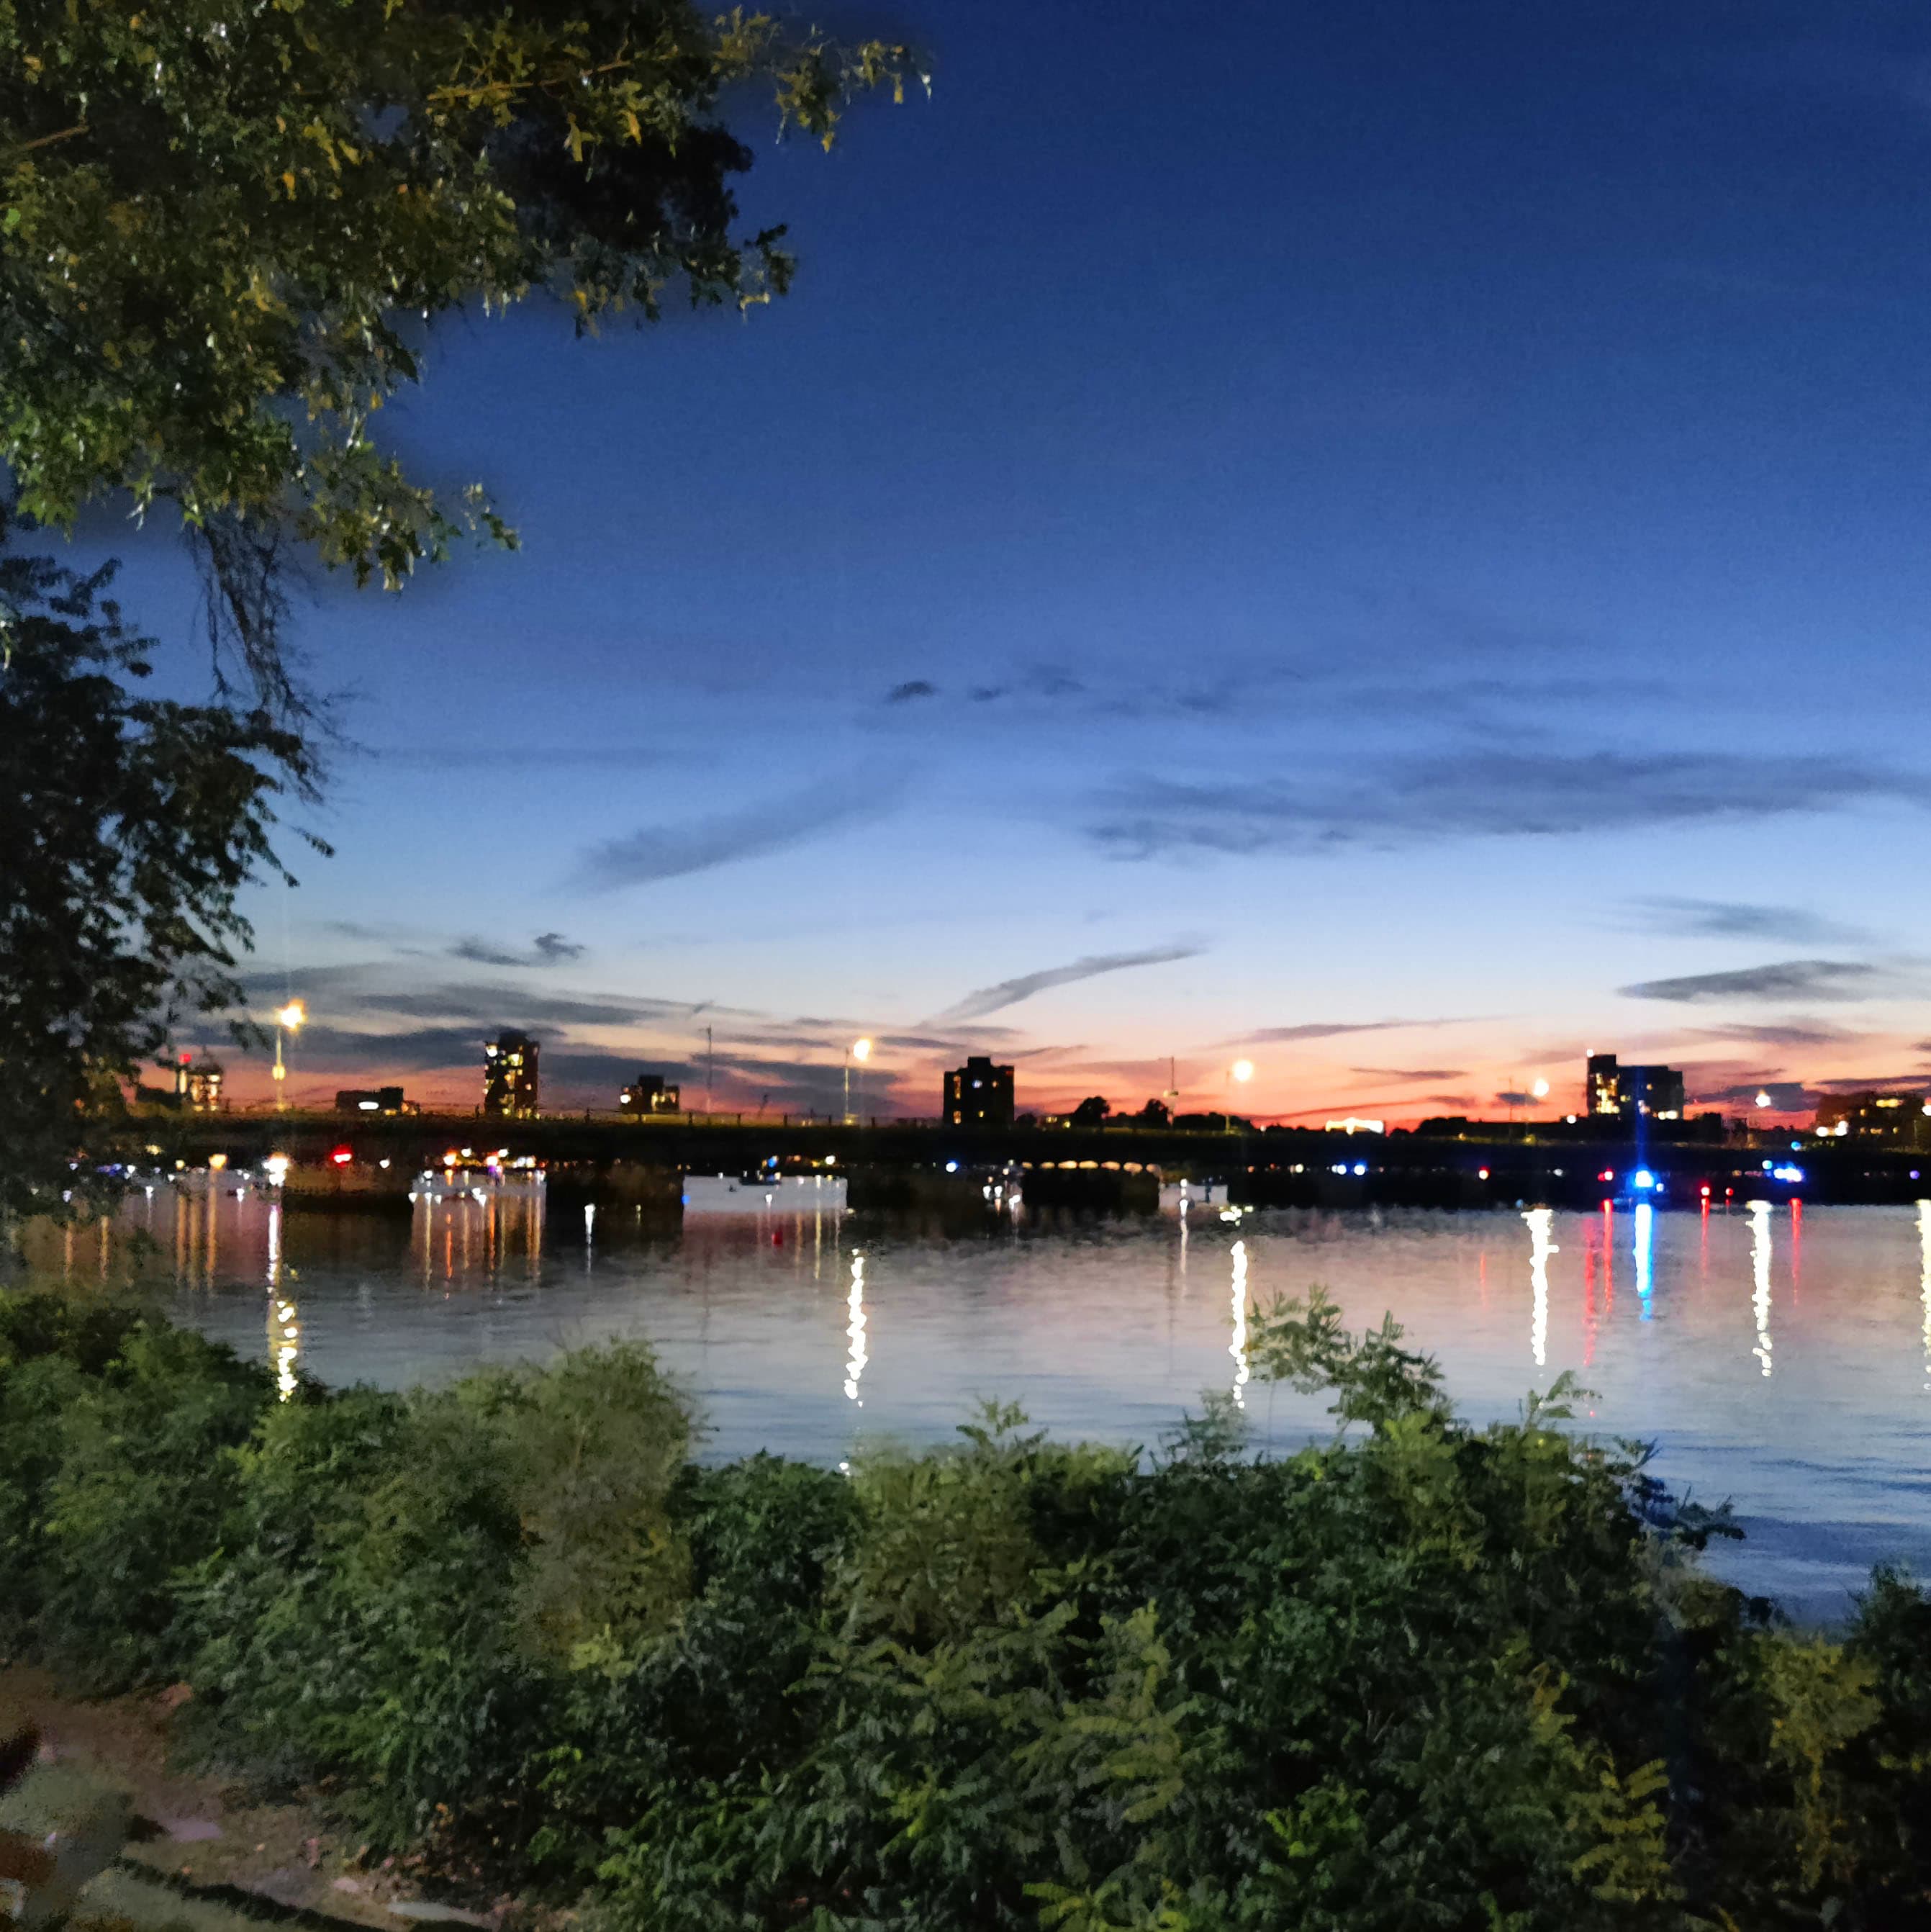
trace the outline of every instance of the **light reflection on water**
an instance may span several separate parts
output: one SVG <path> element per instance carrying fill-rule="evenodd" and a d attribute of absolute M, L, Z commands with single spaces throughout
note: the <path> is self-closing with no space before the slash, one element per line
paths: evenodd
<path fill-rule="evenodd" d="M 1873 1560 L 1902 1554 L 1931 1569 L 1931 1207 L 1807 1210 L 1800 1250 L 1789 1210 L 1761 1203 L 1735 1213 L 1309 1211 L 1085 1222 L 1023 1217 L 964 1234 L 837 1212 L 699 1217 L 664 1232 L 607 1208 L 589 1226 L 542 1227 L 536 1198 L 512 1192 L 417 1205 L 412 1216 L 287 1212 L 226 1192 L 190 1198 L 164 1187 L 130 1203 L 125 1218 L 151 1233 L 172 1279 L 171 1312 L 273 1365 L 286 1388 L 296 1366 L 328 1382 L 400 1384 L 619 1334 L 646 1336 L 703 1408 L 718 1455 L 760 1448 L 835 1462 L 861 1437 L 943 1440 L 982 1396 L 1014 1400 L 1055 1432 L 1150 1444 L 1207 1389 L 1230 1387 L 1263 1442 L 1284 1449 L 1325 1426 L 1323 1401 L 1273 1386 L 1255 1403 L 1242 1332 L 1249 1300 L 1325 1284 L 1357 1328 L 1392 1309 L 1415 1343 L 1440 1355 L 1454 1396 L 1471 1418 L 1514 1414 L 1524 1394 L 1570 1368 L 1595 1395 L 1578 1407 L 1582 1426 L 1658 1442 L 1657 1473 L 1708 1503 L 1733 1496 L 1751 1540 L 1718 1559 L 1741 1580 L 1818 1614 L 1834 1612 Z M 106 1268 L 86 1238 L 68 1244 L 76 1281 Z M 1632 1258 L 1633 1293 L 1617 1294 L 1621 1256 Z"/>

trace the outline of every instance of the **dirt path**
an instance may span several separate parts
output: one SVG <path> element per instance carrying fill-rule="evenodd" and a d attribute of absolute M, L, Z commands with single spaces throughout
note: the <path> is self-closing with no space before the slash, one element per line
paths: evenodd
<path fill-rule="evenodd" d="M 0 1809 L 0 1821 L 38 1835 L 76 1817 L 108 1792 L 124 1793 L 139 1823 L 119 1864 L 95 1881 L 82 1898 L 89 1913 L 130 1918 L 139 1926 L 178 1923 L 199 1932 L 259 1932 L 259 1916 L 318 1915 L 341 1924 L 408 1932 L 412 1923 L 459 1923 L 495 1931 L 517 1913 L 513 1900 L 498 1899 L 487 1911 L 463 1910 L 426 1898 L 419 1859 L 367 1860 L 361 1847 L 331 1830 L 316 1802 L 257 1804 L 234 1782 L 171 1770 L 166 1760 L 168 1722 L 184 1693 L 83 1702 L 61 1696 L 44 1672 L 13 1666 L 0 1669 L 0 1736 L 31 1720 L 43 1738 L 40 1764 Z"/>

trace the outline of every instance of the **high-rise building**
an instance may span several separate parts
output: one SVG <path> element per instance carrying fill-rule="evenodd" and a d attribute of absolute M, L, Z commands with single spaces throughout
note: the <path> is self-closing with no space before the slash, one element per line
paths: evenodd
<path fill-rule="evenodd" d="M 1684 1118 L 1686 1101 L 1685 1082 L 1681 1071 L 1660 1065 L 1621 1065 L 1615 1054 L 1590 1055 L 1586 1064 L 1585 1112 L 1592 1117 L 1609 1117 L 1627 1120 L 1644 1118 L 1673 1121 Z"/>
<path fill-rule="evenodd" d="M 946 1125 L 973 1127 L 1009 1128 L 1014 1118 L 1014 1070 L 1011 1065 L 997 1066 L 988 1056 L 970 1057 L 964 1066 L 946 1074 L 943 1118 Z"/>
<path fill-rule="evenodd" d="M 1819 1102 L 1814 1129 L 1819 1135 L 1893 1142 L 1919 1146 L 1931 1138 L 1931 1099 L 1918 1092 L 1891 1093 L 1867 1090 L 1825 1097 Z"/>
<path fill-rule="evenodd" d="M 225 1071 L 221 1064 L 205 1052 L 191 1062 L 186 1052 L 181 1054 L 175 1071 L 175 1092 L 178 1105 L 187 1110 L 196 1112 L 219 1112 Z"/>
<path fill-rule="evenodd" d="M 485 1115 L 527 1118 L 538 1114 L 539 1100 L 539 1042 L 519 1032 L 504 1032 L 485 1045 L 485 1084 L 483 1108 Z"/>
<path fill-rule="evenodd" d="M 622 1112 L 637 1114 L 673 1114 L 680 1110 L 682 1088 L 678 1084 L 667 1082 L 661 1074 L 640 1071 L 634 1080 L 621 1090 L 620 1105 Z"/>

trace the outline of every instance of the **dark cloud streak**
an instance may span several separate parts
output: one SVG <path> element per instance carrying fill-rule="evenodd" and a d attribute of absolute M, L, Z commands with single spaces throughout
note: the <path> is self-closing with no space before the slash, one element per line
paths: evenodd
<path fill-rule="evenodd" d="M 1105 852 L 1129 860 L 1196 850 L 1248 855 L 1270 850 L 1303 852 L 1416 843 L 1456 836 L 1551 836 L 1748 819 L 1877 800 L 1931 804 L 1931 782 L 1859 763 L 1818 758 L 1771 761 L 1721 754 L 1511 754 L 1485 751 L 1459 753 L 1391 766 L 1370 782 L 1319 780 L 1189 784 L 1158 778 L 1117 783 L 1102 794 L 1088 835 Z"/>
<path fill-rule="evenodd" d="M 1085 956 L 1066 965 L 1030 973 L 972 992 L 952 1007 L 935 1016 L 928 1024 L 936 1027 L 980 1018 L 1052 988 L 1105 974 L 1140 967 L 1173 962 L 1198 956 L 1204 949 L 1196 944 L 1181 944 L 1136 952 Z"/>
<path fill-rule="evenodd" d="M 879 814 L 889 808 L 896 786 L 873 778 L 821 784 L 753 806 L 674 825 L 643 827 L 623 837 L 592 844 L 583 850 L 569 883 L 577 890 L 600 893 L 705 871 L 736 861 L 788 850 L 846 823 Z"/>
<path fill-rule="evenodd" d="M 1720 1000 L 1795 999 L 1831 1001 L 1852 1001 L 1879 997 L 1889 988 L 1889 976 L 1869 964 L 1822 959 L 1797 959 L 1750 968 L 1639 982 L 1618 988 L 1623 997 L 1684 1004 Z"/>
<path fill-rule="evenodd" d="M 449 956 L 470 962 L 504 968 L 541 967 L 572 962 L 581 958 L 587 950 L 583 945 L 566 940 L 560 933 L 552 932 L 537 934 L 528 951 L 520 952 L 492 946 L 480 938 L 466 936 L 448 948 Z"/>
<path fill-rule="evenodd" d="M 1669 936 L 1754 939 L 1796 944 L 1861 944 L 1869 936 L 1797 908 L 1657 896 L 1633 902 L 1643 929 Z"/>

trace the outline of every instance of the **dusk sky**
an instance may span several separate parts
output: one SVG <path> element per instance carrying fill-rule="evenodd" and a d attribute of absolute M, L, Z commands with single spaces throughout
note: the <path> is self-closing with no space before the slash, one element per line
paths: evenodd
<path fill-rule="evenodd" d="M 1015 1061 L 1021 1108 L 1054 1110 L 1094 1092 L 1134 1107 L 1177 1074 L 1184 1107 L 1219 1107 L 1234 1058 L 1258 1070 L 1237 1103 L 1258 1117 L 1491 1112 L 1539 1076 L 1573 1107 L 1588 1049 L 1684 1065 L 1694 1098 L 1729 1108 L 1765 1084 L 1792 1111 L 1823 1084 L 1921 1079 L 1931 1062 L 1926 867 L 1931 472 L 1931 20 L 1920 5 L 1693 0 L 1137 7 L 912 0 L 886 23 L 930 50 L 932 98 L 854 111 L 835 154 L 772 144 L 761 102 L 737 118 L 758 154 L 740 194 L 747 226 L 787 220 L 802 269 L 788 299 L 577 344 L 555 310 L 466 320 L 435 336 L 405 441 L 435 480 L 487 482 L 522 534 L 519 554 L 464 553 L 394 597 L 325 583 L 301 625 L 316 677 L 344 692 L 349 737 L 298 891 L 257 894 L 257 987 L 308 1001 L 289 1097 L 400 1078 L 415 1098 L 475 1100 L 485 1033 L 522 1024 L 544 1040 L 545 1104 L 607 1106 L 637 1069 L 661 1070 L 700 1105 L 709 1024 L 721 1107 L 835 1108 L 844 1043 L 874 1036 L 865 1111 L 936 1113 L 940 1070 L 971 1051 Z M 239 1098 L 266 1094 L 265 1061 L 224 1052 Z"/>

